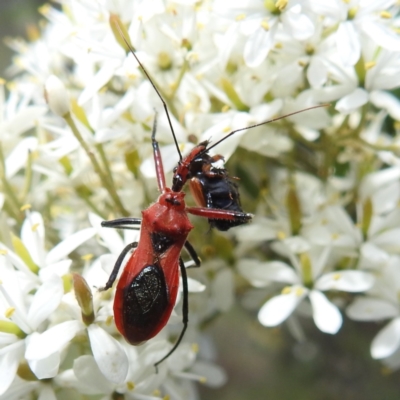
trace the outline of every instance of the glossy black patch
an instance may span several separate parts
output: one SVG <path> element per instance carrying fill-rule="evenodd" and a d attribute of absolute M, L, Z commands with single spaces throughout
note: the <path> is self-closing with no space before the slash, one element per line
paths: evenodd
<path fill-rule="evenodd" d="M 227 170 L 220 170 L 221 172 L 220 176 L 209 177 L 200 173 L 195 177 L 200 181 L 207 208 L 212 208 L 243 213 L 243 215 L 237 217 L 233 220 L 213 219 L 209 219 L 210 225 L 222 231 L 226 231 L 233 227 L 247 223 L 250 219 L 249 214 L 244 213 L 241 207 L 238 186 L 226 176 L 225 171 Z M 214 172 L 219 170 L 214 169 Z"/>
<path fill-rule="evenodd" d="M 144 268 L 124 291 L 124 326 L 126 337 L 130 342 L 135 343 L 146 340 L 154 327 L 158 324 L 169 304 L 169 299 L 164 274 L 161 268 L 157 265 L 149 265 Z"/>
<path fill-rule="evenodd" d="M 155 233 L 151 233 L 151 239 L 154 252 L 159 255 L 162 254 L 175 243 L 174 239 L 162 233 L 161 233 L 153 232 Z"/>

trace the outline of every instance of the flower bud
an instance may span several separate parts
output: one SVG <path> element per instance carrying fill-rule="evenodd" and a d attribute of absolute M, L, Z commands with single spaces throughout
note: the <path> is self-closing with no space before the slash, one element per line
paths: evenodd
<path fill-rule="evenodd" d="M 74 273 L 73 276 L 73 282 L 75 293 L 76 298 L 81 309 L 83 322 L 87 325 L 89 325 L 93 322 L 95 317 L 94 315 L 92 295 L 90 288 L 85 280 L 81 275 Z"/>
<path fill-rule="evenodd" d="M 292 235 L 298 235 L 302 225 L 301 217 L 302 219 L 302 214 L 300 201 L 297 194 L 295 187 L 291 185 L 287 193 L 286 198 L 286 205 L 288 209 L 289 219 L 290 220 Z"/>
<path fill-rule="evenodd" d="M 51 74 L 46 81 L 44 95 L 49 107 L 53 113 L 59 116 L 64 117 L 70 112 L 70 103 L 68 94 L 66 89 L 64 85 L 59 78 Z"/>

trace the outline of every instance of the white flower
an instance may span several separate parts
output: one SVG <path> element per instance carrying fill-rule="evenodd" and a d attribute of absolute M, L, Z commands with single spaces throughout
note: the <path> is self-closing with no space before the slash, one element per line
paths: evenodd
<path fill-rule="evenodd" d="M 62 83 L 56 76 L 52 75 L 46 80 L 45 87 L 45 96 L 50 108 L 53 113 L 62 117 L 70 112 L 69 98 L 64 85 Z"/>
<path fill-rule="evenodd" d="M 367 273 L 360 271 L 323 272 L 327 269 L 327 261 L 331 250 L 327 248 L 318 254 L 304 253 L 299 257 L 291 256 L 293 267 L 283 262 L 272 262 L 262 263 L 244 259 L 239 264 L 240 272 L 257 287 L 267 286 L 273 282 L 286 283 L 290 285 L 284 288 L 281 294 L 273 297 L 262 306 L 258 314 L 258 318 L 261 324 L 269 327 L 279 325 L 288 318 L 305 298 L 309 299 L 312 311 L 312 316 L 317 327 L 323 332 L 333 334 L 337 333 L 342 324 L 342 317 L 336 305 L 329 301 L 323 292 L 332 290 L 336 291 L 359 292 L 368 290 L 373 284 L 374 280 L 372 276 Z"/>
<path fill-rule="evenodd" d="M 319 14 L 327 17 L 328 24 L 331 26 L 339 23 L 336 34 L 336 41 L 338 49 L 342 62 L 348 65 L 354 65 L 360 59 L 362 36 L 372 39 L 378 45 L 390 51 L 398 51 L 400 42 L 398 36 L 391 30 L 394 26 L 394 16 L 391 11 L 397 12 L 394 0 L 376 1 L 369 1 L 357 0 L 349 2 L 344 2 L 340 0 L 324 0 L 322 1 L 311 1 L 310 5 L 313 11 Z"/>
<path fill-rule="evenodd" d="M 57 374 L 61 358 L 62 351 L 81 328 L 77 321 L 65 321 L 51 327 L 49 323 L 54 312 L 60 306 L 64 293 L 63 276 L 68 273 L 71 263 L 66 257 L 69 253 L 94 235 L 95 231 L 91 228 L 78 232 L 46 254 L 44 246 L 45 232 L 43 220 L 39 213 L 28 211 L 26 220 L 23 225 L 21 235 L 22 242 L 15 238 L 14 242 L 19 254 L 14 253 L 3 246 L 1 281 L 0 287 L 2 315 L 8 315 L 13 333 L 6 335 L 1 351 L 5 360 L 1 364 L 1 375 L 8 378 L 2 381 L 1 393 L 5 392 L 13 380 L 20 361 L 24 358 L 28 363 L 31 370 L 38 379 L 43 379 L 53 377 Z M 37 291 L 33 296 L 28 295 L 31 290 Z M 46 331 L 42 331 L 47 324 Z"/>
<path fill-rule="evenodd" d="M 240 40 L 240 35 L 244 35 L 246 39 L 244 47 L 244 58 L 247 65 L 252 68 L 256 67 L 262 63 L 275 43 L 275 36 L 280 28 L 297 40 L 304 40 L 308 38 L 313 34 L 315 29 L 313 19 L 307 12 L 306 7 L 303 8 L 303 1 L 295 1 L 278 3 L 268 2 L 261 3 L 253 0 L 249 0 L 244 3 L 243 1 L 230 2 L 228 6 L 224 1 L 217 1 L 214 8 L 216 13 L 223 18 L 229 18 L 233 20 L 225 33 L 225 38 L 221 42 L 222 58 L 227 60 L 233 45 Z M 227 42 L 233 44 L 227 46 Z"/>
<path fill-rule="evenodd" d="M 400 312 L 398 294 L 400 286 L 400 276 L 399 272 L 400 258 L 397 256 L 391 256 L 384 266 L 380 268 L 380 273 L 373 288 L 366 293 L 365 296 L 356 298 L 354 302 L 347 308 L 347 315 L 351 318 L 357 321 L 375 321 L 380 322 L 387 319 L 391 320 L 378 332 L 371 344 L 371 357 L 383 360 L 392 356 L 390 363 L 393 367 L 399 368 L 400 364 L 399 356 L 394 354 L 400 348 Z"/>

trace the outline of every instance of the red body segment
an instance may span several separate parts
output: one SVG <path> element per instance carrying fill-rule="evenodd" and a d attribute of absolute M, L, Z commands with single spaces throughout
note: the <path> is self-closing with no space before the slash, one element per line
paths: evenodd
<path fill-rule="evenodd" d="M 136 345 L 152 338 L 165 326 L 168 321 L 175 303 L 179 286 L 179 257 L 188 235 L 193 228 L 186 214 L 183 192 L 176 193 L 172 192 L 167 188 L 155 203 L 142 213 L 142 227 L 140 237 L 140 244 L 129 259 L 118 283 L 114 303 L 114 317 L 117 328 L 129 343 Z"/>

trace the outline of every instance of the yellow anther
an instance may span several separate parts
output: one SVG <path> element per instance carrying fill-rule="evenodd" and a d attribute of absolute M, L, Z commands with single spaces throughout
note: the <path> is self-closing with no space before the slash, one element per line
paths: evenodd
<path fill-rule="evenodd" d="M 226 104 L 221 108 L 221 112 L 225 113 L 225 112 L 229 111 L 230 108 L 229 105 Z"/>
<path fill-rule="evenodd" d="M 333 279 L 337 281 L 341 279 L 341 274 L 339 273 L 335 274 L 334 273 Z"/>
<path fill-rule="evenodd" d="M 266 21 L 264 20 L 261 22 L 261 26 L 264 30 L 269 31 L 270 27 L 269 23 Z"/>
<path fill-rule="evenodd" d="M 392 18 L 392 14 L 390 12 L 386 11 L 381 11 L 380 14 L 381 17 L 385 19 L 389 19 Z"/>
<path fill-rule="evenodd" d="M 38 229 L 40 225 L 40 223 L 37 223 L 33 224 L 31 228 L 32 232 L 36 232 Z"/>
<path fill-rule="evenodd" d="M 84 261 L 89 261 L 94 257 L 93 254 L 89 253 L 84 255 L 80 258 Z"/>
<path fill-rule="evenodd" d="M 288 3 L 288 0 L 279 0 L 275 3 L 275 7 L 281 11 L 283 11 L 286 7 Z"/>
<path fill-rule="evenodd" d="M 15 308 L 14 307 L 10 307 L 6 309 L 4 314 L 6 318 L 11 318 L 15 311 Z"/>
<path fill-rule="evenodd" d="M 21 211 L 25 211 L 32 208 L 33 207 L 29 204 L 27 204 L 23 205 L 20 209 Z"/>
<path fill-rule="evenodd" d="M 374 61 L 369 61 L 371 62 L 366 62 L 364 65 L 365 70 L 368 70 L 373 68 L 376 64 L 376 62 Z"/>
<path fill-rule="evenodd" d="M 290 294 L 292 292 L 292 288 L 289 286 L 285 287 L 284 287 L 281 292 L 281 294 Z"/>
<path fill-rule="evenodd" d="M 277 232 L 277 235 L 276 235 L 279 240 L 283 240 L 286 239 L 287 236 L 285 232 L 281 231 Z"/>
<path fill-rule="evenodd" d="M 198 343 L 192 343 L 191 348 L 193 352 L 197 354 L 199 351 L 199 347 Z"/>
<path fill-rule="evenodd" d="M 295 294 L 297 295 L 295 296 L 301 297 L 304 293 L 304 289 L 300 287 L 301 288 L 297 288 Z"/>

